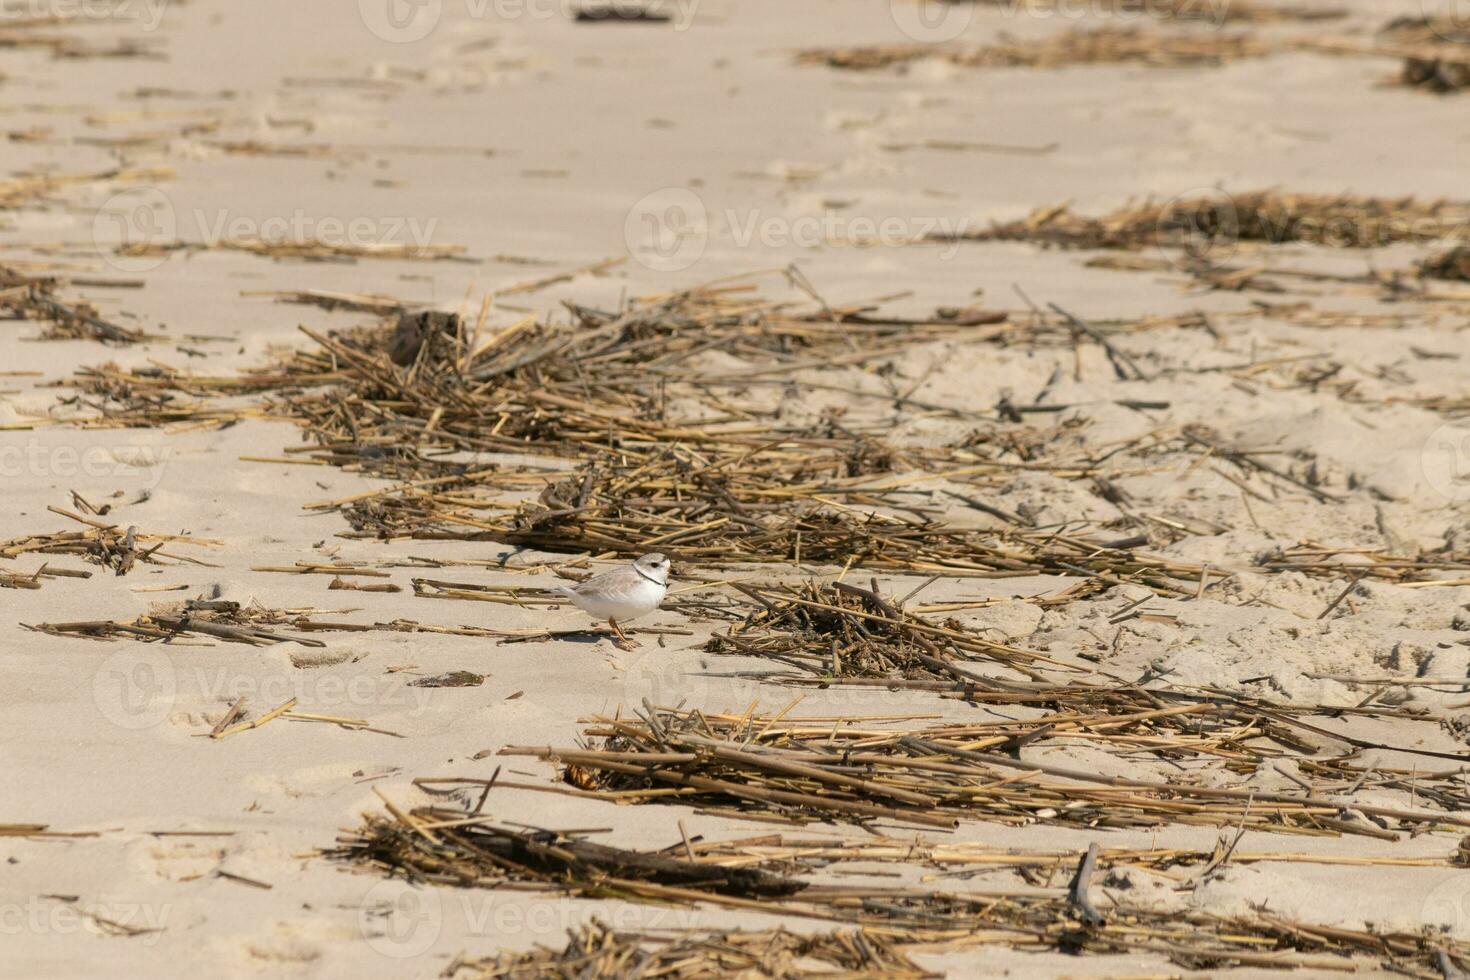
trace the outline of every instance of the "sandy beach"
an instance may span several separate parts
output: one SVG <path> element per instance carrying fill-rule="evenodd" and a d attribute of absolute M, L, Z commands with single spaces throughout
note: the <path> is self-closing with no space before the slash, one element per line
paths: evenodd
<path fill-rule="evenodd" d="M 1122 977 L 1401 975 L 1454 978 L 1470 972 L 1470 341 L 1470 196 L 1465 179 L 1470 29 L 1428 0 L 1181 0 L 934 3 L 903 0 L 673 0 L 606 7 L 557 1 L 0 0 L 0 678 L 0 976 L 500 977 L 641 975 L 613 956 L 554 959 L 593 922 L 641 950 L 690 943 L 685 976 Z M 627 646 L 550 590 L 657 550 L 675 561 L 671 595 Z M 735 929 L 766 953 L 747 962 L 703 944 Z M 714 866 L 782 879 L 778 890 L 697 876 Z"/>

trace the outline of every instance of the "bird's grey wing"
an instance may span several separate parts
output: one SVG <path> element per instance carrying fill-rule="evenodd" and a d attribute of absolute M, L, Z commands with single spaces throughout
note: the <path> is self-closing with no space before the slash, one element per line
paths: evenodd
<path fill-rule="evenodd" d="M 626 592 L 634 583 L 628 580 L 637 576 L 630 569 L 616 568 L 595 575 L 575 585 L 572 590 L 581 596 L 613 594 Z"/>

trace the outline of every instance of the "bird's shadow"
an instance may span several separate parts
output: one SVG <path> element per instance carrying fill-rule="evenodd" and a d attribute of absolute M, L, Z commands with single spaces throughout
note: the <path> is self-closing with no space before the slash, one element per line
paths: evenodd
<path fill-rule="evenodd" d="M 502 642 L 507 644 L 518 643 L 551 641 L 594 645 L 604 640 L 616 645 L 616 636 L 609 630 L 600 630 L 593 628 L 584 629 L 552 630 L 532 635 L 507 638 Z"/>
<path fill-rule="evenodd" d="M 600 631 L 593 629 L 553 632 L 550 639 L 554 640 L 582 644 L 596 644 L 603 641 L 611 642 L 616 639 L 610 631 Z"/>

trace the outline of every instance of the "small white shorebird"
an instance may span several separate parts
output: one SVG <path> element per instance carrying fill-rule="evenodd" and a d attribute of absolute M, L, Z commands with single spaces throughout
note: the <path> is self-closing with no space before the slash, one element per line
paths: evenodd
<path fill-rule="evenodd" d="M 637 645 L 628 639 L 619 625 L 657 610 L 667 592 L 671 563 L 662 553 L 651 553 L 641 557 L 629 565 L 606 571 L 570 587 L 558 587 L 558 591 L 577 606 L 600 620 L 607 621 L 620 642 L 620 647 Z"/>

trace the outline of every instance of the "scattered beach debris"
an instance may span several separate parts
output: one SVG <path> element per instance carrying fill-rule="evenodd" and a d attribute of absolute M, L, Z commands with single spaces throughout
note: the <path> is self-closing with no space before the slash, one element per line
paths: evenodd
<path fill-rule="evenodd" d="M 62 173 L 30 174 L 0 179 L 0 209 L 14 209 L 31 206 L 65 188 L 78 185 L 107 183 L 145 185 L 167 179 L 175 175 L 172 167 L 146 167 L 136 168 L 122 167 L 109 170 L 68 174 Z"/>
<path fill-rule="evenodd" d="M 1448 94 L 1470 88 L 1470 53 L 1461 53 L 1457 59 L 1445 56 L 1433 57 L 1410 57 L 1405 59 L 1401 79 L 1405 86 L 1428 91 L 1435 94 Z"/>
<path fill-rule="evenodd" d="M 91 339 L 106 343 L 125 345 L 138 343 L 151 338 L 143 331 L 122 326 L 104 319 L 89 302 L 64 302 L 56 296 L 61 280 L 50 276 L 29 276 L 0 265 L 0 316 L 6 319 L 43 321 L 48 325 L 41 336 L 45 339 Z"/>
<path fill-rule="evenodd" d="M 631 23 L 658 24 L 672 22 L 673 15 L 661 8 L 661 3 L 637 4 L 631 3 L 627 0 L 615 0 L 615 2 L 599 2 L 586 4 L 578 7 L 573 11 L 573 20 L 578 23 L 596 24 L 601 23 Z"/>
<path fill-rule="evenodd" d="M 1438 279 L 1470 282 L 1470 246 L 1459 246 L 1433 254 L 1419 264 L 1420 274 L 1426 277 Z"/>
<path fill-rule="evenodd" d="M 462 670 L 458 670 L 435 676 L 425 677 L 409 682 L 409 686 L 428 688 L 463 687 L 474 687 L 482 685 L 485 679 L 484 675 Z"/>
<path fill-rule="evenodd" d="M 160 603 L 149 613 L 126 622 L 96 621 L 44 624 L 26 627 L 31 630 L 62 636 L 79 636 L 96 639 L 111 639 L 122 636 L 145 640 L 172 640 L 189 636 L 202 636 L 255 646 L 292 642 L 311 647 L 324 647 L 324 643 L 316 640 L 273 632 L 264 626 L 286 626 L 301 629 L 306 616 L 318 610 L 271 610 L 255 604 L 247 605 L 220 599 L 192 599 L 179 603 Z"/>
<path fill-rule="evenodd" d="M 280 719 L 290 721 L 331 724 L 349 731 L 364 731 L 399 738 L 404 737 L 398 733 L 374 727 L 367 720 L 327 715 L 297 709 L 298 699 L 293 697 L 252 719 L 245 719 L 245 706 L 246 698 L 242 696 L 236 699 L 206 735 L 213 740 L 219 740 L 253 730 Z"/>
<path fill-rule="evenodd" d="M 168 559 L 172 562 L 208 566 L 208 562 L 163 550 L 166 545 L 177 544 L 208 547 L 222 547 L 221 542 L 182 535 L 164 535 L 138 532 L 135 527 L 122 528 L 54 506 L 47 506 L 49 511 L 86 525 L 88 530 L 28 535 L 0 542 L 0 558 L 11 559 L 28 554 L 79 556 L 90 562 L 112 569 L 119 576 L 127 574 L 137 563 L 168 564 L 160 559 Z M 51 569 L 51 575 L 66 575 L 67 571 Z"/>
<path fill-rule="evenodd" d="M 0 26 L 0 49 L 42 49 L 50 52 L 54 58 L 74 60 L 106 58 L 139 58 L 162 61 L 166 56 L 160 49 L 163 39 L 149 36 L 119 37 L 108 43 L 93 43 L 69 34 L 46 32 L 45 28 L 62 28 L 74 23 L 85 23 L 91 17 L 45 16 L 23 17 L 17 9 L 5 11 L 5 20 Z"/>

